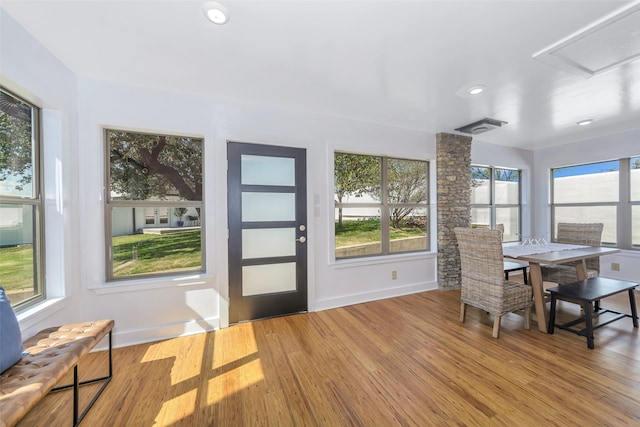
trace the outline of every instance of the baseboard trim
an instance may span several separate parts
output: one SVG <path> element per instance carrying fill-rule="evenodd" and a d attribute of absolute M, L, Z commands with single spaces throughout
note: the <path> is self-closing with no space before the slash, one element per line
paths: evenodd
<path fill-rule="evenodd" d="M 186 322 L 163 325 L 159 325 L 147 328 L 138 329 L 125 331 L 119 330 L 118 324 L 115 325 L 113 336 L 113 348 L 125 347 L 168 339 L 213 331 L 220 328 L 220 319 L 216 316 L 215 318 L 199 319 Z M 96 346 L 95 350 L 106 350 L 109 344 L 106 341 Z"/>
<path fill-rule="evenodd" d="M 315 305 L 316 311 L 320 311 L 330 309 L 379 300 L 438 289 L 438 284 L 436 280 L 432 282 L 424 282 L 397 287 L 383 289 L 367 292 L 347 295 L 339 297 L 320 300 L 316 301 Z"/>

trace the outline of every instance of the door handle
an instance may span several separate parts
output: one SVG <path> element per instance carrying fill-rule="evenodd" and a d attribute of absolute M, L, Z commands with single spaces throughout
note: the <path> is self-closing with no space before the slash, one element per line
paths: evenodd
<path fill-rule="evenodd" d="M 301 238 L 296 239 L 297 242 L 304 243 L 306 242 L 306 237 L 304 236 L 299 237 Z"/>

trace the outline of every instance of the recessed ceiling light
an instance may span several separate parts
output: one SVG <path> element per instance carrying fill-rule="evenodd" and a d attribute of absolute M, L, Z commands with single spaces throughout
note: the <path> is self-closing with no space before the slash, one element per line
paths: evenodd
<path fill-rule="evenodd" d="M 203 5 L 203 12 L 206 17 L 212 22 L 216 24 L 221 25 L 226 24 L 229 20 L 229 14 L 227 8 L 220 4 L 216 2 L 205 2 Z"/>
<path fill-rule="evenodd" d="M 471 95 L 477 95 L 483 92 L 486 88 L 486 86 L 482 85 L 476 85 L 478 86 L 474 86 L 468 89 L 468 93 Z"/>
<path fill-rule="evenodd" d="M 586 119 L 578 122 L 577 123 L 578 126 L 583 126 L 591 124 L 593 121 L 593 119 Z"/>

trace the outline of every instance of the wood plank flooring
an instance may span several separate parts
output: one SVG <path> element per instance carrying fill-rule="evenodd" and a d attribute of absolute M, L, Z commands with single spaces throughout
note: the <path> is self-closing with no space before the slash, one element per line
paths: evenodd
<path fill-rule="evenodd" d="M 459 322 L 459 292 L 438 290 L 314 313 L 295 315 L 241 324 L 223 330 L 114 350 L 114 378 L 81 425 L 86 426 L 427 426 L 435 425 L 478 426 L 623 426 L 640 425 L 640 335 L 628 318 L 596 330 L 595 350 L 588 350 L 585 339 L 561 330 L 550 336 L 537 331 L 533 322 L 532 330 L 523 330 L 521 316 L 513 313 L 504 317 L 499 340 L 491 337 L 492 317 L 469 307 L 465 324 Z M 71 393 L 62 391 L 48 396 L 18 425 L 25 426 L 65 426 L 71 424 Z M 80 374 L 103 369 L 105 352 L 93 353 L 80 367 Z M 606 300 L 603 305 L 629 311 L 626 293 Z M 563 314 L 577 314 L 577 306 L 561 303 Z"/>

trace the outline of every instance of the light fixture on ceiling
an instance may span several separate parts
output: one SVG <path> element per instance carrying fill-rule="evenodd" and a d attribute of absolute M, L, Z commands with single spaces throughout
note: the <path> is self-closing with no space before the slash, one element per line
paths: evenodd
<path fill-rule="evenodd" d="M 221 25 L 226 24 L 229 20 L 229 13 L 226 7 L 225 7 L 219 3 L 215 2 L 208 1 L 203 4 L 203 12 L 206 17 L 212 22 L 216 24 Z"/>
<path fill-rule="evenodd" d="M 461 98 L 465 99 L 469 99 L 477 96 L 485 91 L 487 87 L 483 84 L 478 82 L 471 82 L 461 87 L 456 91 L 456 95 Z"/>
<path fill-rule="evenodd" d="M 486 88 L 486 86 L 484 85 L 477 85 L 469 88 L 467 92 L 471 95 L 477 95 L 483 92 Z"/>
<path fill-rule="evenodd" d="M 590 124 L 595 120 L 591 119 L 584 119 L 586 120 L 582 120 L 576 123 L 579 126 L 585 126 Z"/>

